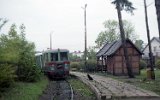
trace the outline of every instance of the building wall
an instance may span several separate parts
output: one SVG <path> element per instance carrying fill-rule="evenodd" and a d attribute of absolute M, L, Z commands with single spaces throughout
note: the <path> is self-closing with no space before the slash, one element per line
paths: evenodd
<path fill-rule="evenodd" d="M 154 39 L 151 43 L 153 56 L 157 56 L 160 57 L 160 43 L 156 40 Z M 142 56 L 143 58 L 148 57 L 150 57 L 148 55 L 149 51 L 149 47 L 147 46 L 145 50 L 143 51 L 144 55 Z"/>
<path fill-rule="evenodd" d="M 107 72 L 108 72 L 114 75 L 127 75 L 127 70 L 125 62 L 124 53 L 123 54 L 123 49 L 122 47 L 118 50 L 117 51 L 114 56 L 110 57 L 107 57 Z M 133 45 L 127 44 L 128 54 L 130 62 L 132 65 L 132 69 L 134 74 L 139 74 L 140 72 L 139 64 L 140 62 L 140 56 L 136 49 L 131 46 Z"/>

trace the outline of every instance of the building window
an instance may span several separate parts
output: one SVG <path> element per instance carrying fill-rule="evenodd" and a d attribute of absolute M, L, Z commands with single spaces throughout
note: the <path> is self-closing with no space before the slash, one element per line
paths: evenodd
<path fill-rule="evenodd" d="M 156 50 L 156 47 L 153 48 L 155 53 Z"/>

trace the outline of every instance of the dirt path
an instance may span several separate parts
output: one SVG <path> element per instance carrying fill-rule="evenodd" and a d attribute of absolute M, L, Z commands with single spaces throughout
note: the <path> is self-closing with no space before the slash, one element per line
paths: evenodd
<path fill-rule="evenodd" d="M 76 76 L 91 87 L 93 91 L 94 90 L 95 91 L 97 96 L 98 96 L 98 99 L 105 99 L 120 98 L 124 98 L 121 100 L 135 100 L 133 99 L 140 100 L 160 100 L 159 95 L 158 95 L 154 93 L 137 87 L 123 82 L 117 81 L 119 80 L 114 80 L 114 79 L 102 76 L 96 75 L 91 74 L 91 76 L 93 79 L 92 81 L 88 79 L 87 74 L 85 73 L 75 72 L 71 72 L 71 74 Z"/>

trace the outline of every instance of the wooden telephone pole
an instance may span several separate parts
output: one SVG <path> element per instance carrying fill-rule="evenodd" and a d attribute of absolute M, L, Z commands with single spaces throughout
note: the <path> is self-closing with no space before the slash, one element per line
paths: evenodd
<path fill-rule="evenodd" d="M 85 42 L 85 45 L 84 50 L 85 48 L 84 53 L 84 59 L 85 61 L 84 62 L 86 70 L 87 70 L 87 58 L 86 60 L 87 56 L 87 33 L 86 20 L 86 9 L 87 5 L 86 3 L 84 9 L 83 7 L 84 11 L 84 30 L 85 36 L 84 34 L 85 38 L 84 36 L 85 40 L 84 38 Z"/>

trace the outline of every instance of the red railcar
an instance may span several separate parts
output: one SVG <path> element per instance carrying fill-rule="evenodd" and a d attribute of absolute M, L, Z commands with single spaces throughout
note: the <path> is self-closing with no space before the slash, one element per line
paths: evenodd
<path fill-rule="evenodd" d="M 57 49 L 53 50 L 48 50 L 43 52 L 42 55 L 42 69 L 46 75 L 47 74 L 49 77 L 56 78 L 65 78 L 69 75 L 70 63 L 68 55 L 69 55 L 69 51 L 66 49 Z"/>

